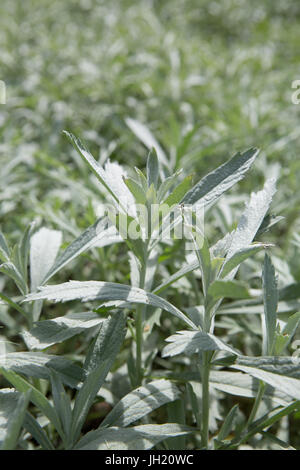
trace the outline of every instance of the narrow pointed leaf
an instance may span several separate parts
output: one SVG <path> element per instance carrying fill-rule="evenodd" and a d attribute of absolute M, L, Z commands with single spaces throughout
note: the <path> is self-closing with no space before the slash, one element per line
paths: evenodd
<path fill-rule="evenodd" d="M 32 385 L 23 378 L 14 372 L 10 371 L 0 368 L 0 370 L 4 377 L 20 392 L 25 393 L 31 391 L 30 397 L 30 401 L 36 405 L 44 414 L 50 421 L 62 437 L 64 435 L 62 430 L 58 416 L 55 409 L 43 394 Z"/>
<path fill-rule="evenodd" d="M 210 384 L 216 389 L 228 394 L 236 396 L 252 398 L 256 398 L 259 388 L 259 380 L 249 375 L 240 372 L 218 371 L 212 371 L 210 377 Z M 291 397 L 285 393 L 275 389 L 268 384 L 265 388 L 264 397 L 271 400 L 275 403 L 286 406 L 291 401 Z"/>
<path fill-rule="evenodd" d="M 131 192 L 135 199 L 136 203 L 141 204 L 145 204 L 146 202 L 146 195 L 143 188 L 135 181 L 131 178 L 128 177 L 123 179 L 126 185 Z"/>
<path fill-rule="evenodd" d="M 115 239 L 120 239 L 115 232 L 115 227 L 108 227 L 108 222 L 106 218 L 99 218 L 95 223 L 89 227 L 83 232 L 66 248 L 64 252 L 60 254 L 45 276 L 42 283 L 40 285 L 45 283 L 66 265 L 78 256 L 93 246 L 101 246 L 101 244 L 107 244 L 111 242 L 115 242 Z"/>
<path fill-rule="evenodd" d="M 195 327 L 192 321 L 178 309 L 164 299 L 154 294 L 147 292 L 142 289 L 121 284 L 108 282 L 96 281 L 81 282 L 79 281 L 69 281 L 69 282 L 57 285 L 42 287 L 40 292 L 26 296 L 25 301 L 29 301 L 43 299 L 53 300 L 57 302 L 61 301 L 63 302 L 76 299 L 84 301 L 100 300 L 104 301 L 107 300 L 111 301 L 118 300 L 126 301 L 126 303 L 151 305 L 155 307 L 160 308 L 174 315 L 193 328 Z"/>
<path fill-rule="evenodd" d="M 0 231 L 0 260 L 4 262 L 9 261 L 10 257 L 10 251 L 6 242 L 4 235 Z"/>
<path fill-rule="evenodd" d="M 252 193 L 249 204 L 247 206 L 240 220 L 237 228 L 233 235 L 231 245 L 227 254 L 227 261 L 236 253 L 240 250 L 248 246 L 253 240 L 269 208 L 272 201 L 272 198 L 276 191 L 276 182 L 273 178 L 266 181 L 263 189 L 256 193 Z M 231 276 L 234 277 L 236 271 L 232 271 Z"/>
<path fill-rule="evenodd" d="M 35 291 L 38 286 L 41 285 L 47 273 L 53 264 L 55 260 L 62 241 L 62 232 L 48 229 L 43 227 L 31 237 L 30 256 L 30 268 L 31 286 L 31 290 Z"/>
<path fill-rule="evenodd" d="M 122 203 L 119 199 L 110 185 L 104 170 L 98 163 L 91 154 L 85 147 L 81 141 L 76 137 L 72 134 L 66 131 L 63 131 L 64 133 L 82 158 L 88 164 L 90 168 L 101 183 L 106 189 L 117 203 L 122 207 Z"/>
<path fill-rule="evenodd" d="M 85 312 L 81 313 L 73 313 L 50 320 L 47 320 L 36 322 L 33 328 L 29 332 L 27 331 L 22 334 L 27 346 L 31 349 L 44 349 L 54 344 L 60 343 L 79 334 L 92 328 L 95 328 L 105 320 L 97 314 L 93 312 Z"/>
<path fill-rule="evenodd" d="M 155 148 L 156 150 L 159 161 L 168 166 L 169 166 L 167 158 L 164 152 L 158 142 L 153 135 L 145 125 L 134 119 L 130 118 L 126 118 L 125 121 L 127 125 L 131 130 L 148 149 Z"/>
<path fill-rule="evenodd" d="M 158 183 L 159 171 L 159 165 L 158 161 L 157 154 L 154 147 L 152 147 L 148 155 L 147 162 L 147 184 L 149 188 L 153 183 L 154 188 L 156 188 Z"/>
<path fill-rule="evenodd" d="M 300 400 L 300 380 L 285 376 L 280 375 L 272 372 L 268 372 L 264 370 L 253 367 L 244 366 L 242 365 L 232 365 L 231 368 L 235 369 L 240 370 L 270 385 L 276 389 L 286 394 L 295 399 Z"/>
<path fill-rule="evenodd" d="M 72 417 L 71 431 L 70 435 L 73 442 L 75 442 L 79 436 L 86 417 L 96 395 L 103 384 L 108 373 L 114 362 L 124 340 L 126 329 L 125 331 L 126 320 L 124 315 L 120 314 L 119 316 L 115 316 L 108 319 L 101 325 L 100 331 L 97 337 L 93 343 L 86 358 L 84 366 L 84 370 L 86 378 L 76 397 Z"/>
<path fill-rule="evenodd" d="M 243 299 L 247 299 L 251 298 L 247 287 L 244 283 L 237 281 L 230 281 L 216 280 L 209 286 L 208 293 L 213 299 L 230 298 Z"/>
<path fill-rule="evenodd" d="M 180 203 L 191 186 L 192 180 L 192 175 L 188 175 L 190 176 L 185 177 L 175 188 L 170 194 L 164 201 L 163 204 L 165 204 L 171 207 L 176 204 Z"/>
<path fill-rule="evenodd" d="M 183 353 L 189 355 L 203 351 L 209 351 L 220 350 L 227 351 L 238 356 L 240 353 L 216 337 L 216 336 L 199 331 L 183 331 L 176 332 L 176 334 L 169 337 L 166 340 L 169 344 L 165 346 L 162 353 L 163 357 L 174 356 Z"/>
<path fill-rule="evenodd" d="M 155 445 L 168 438 L 177 436 L 186 435 L 193 432 L 193 428 L 173 423 L 167 423 L 169 424 L 155 425 L 143 425 L 127 428 L 112 427 L 107 429 L 105 428 L 99 428 L 98 430 L 90 432 L 83 437 L 76 446 L 74 450 L 146 450 L 150 449 Z"/>
<path fill-rule="evenodd" d="M 250 149 L 242 154 L 240 153 L 236 154 L 233 158 L 206 176 L 199 182 L 187 193 L 182 202 L 186 204 L 194 204 L 200 201 L 205 205 L 210 205 L 217 201 L 218 198 L 226 191 L 243 178 L 245 174 L 250 168 L 258 154 L 258 149 Z"/>
<path fill-rule="evenodd" d="M 53 445 L 49 439 L 46 433 L 35 418 L 28 412 L 25 414 L 24 427 L 41 446 L 43 450 L 55 450 L 54 446 Z"/>
<path fill-rule="evenodd" d="M 41 353 L 25 352 L 7 353 L 4 355 L 0 355 L 0 367 L 8 371 L 13 371 L 31 377 L 47 379 L 50 379 L 50 370 L 53 369 L 58 373 L 59 373 L 63 382 L 72 387 L 76 387 L 82 379 L 82 373 L 81 368 L 76 365 L 71 361 L 63 357 Z"/>
<path fill-rule="evenodd" d="M 256 243 L 240 249 L 233 254 L 230 258 L 226 260 L 223 266 L 220 277 L 225 278 L 229 274 L 230 274 L 232 270 L 239 266 L 240 264 L 251 256 L 255 255 L 263 249 L 268 247 L 272 245 L 269 245 L 260 243 Z"/>
<path fill-rule="evenodd" d="M 141 418 L 164 404 L 174 401 L 179 397 L 180 393 L 177 387 L 171 382 L 163 379 L 148 383 L 148 384 L 133 391 L 120 400 L 110 413 L 109 413 L 101 424 L 101 427 L 114 426 L 125 427 Z"/>
<path fill-rule="evenodd" d="M 243 365 L 249 367 L 253 367 L 277 374 L 297 379 L 300 379 L 300 359 L 290 356 L 262 356 L 258 357 L 244 356 L 239 356 L 236 360 L 236 364 Z"/>
<path fill-rule="evenodd" d="M 14 450 L 16 447 L 20 431 L 23 423 L 31 392 L 21 393 L 15 392 L 10 389 L 0 390 L 0 446 L 1 450 Z"/>

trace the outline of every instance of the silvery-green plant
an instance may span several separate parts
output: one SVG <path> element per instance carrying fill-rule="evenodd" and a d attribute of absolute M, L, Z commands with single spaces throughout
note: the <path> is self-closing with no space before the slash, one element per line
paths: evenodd
<path fill-rule="evenodd" d="M 28 352 L 6 352 L 0 356 L 1 373 L 16 390 L 2 389 L 0 396 L 0 406 L 4 424 L 0 434 L 2 448 L 27 447 L 31 437 L 43 449 L 148 449 L 158 445 L 168 448 L 184 448 L 186 439 L 190 439 L 196 449 L 236 449 L 260 435 L 283 448 L 289 445 L 268 431 L 272 424 L 300 409 L 299 361 L 285 353 L 299 323 L 300 315 L 293 312 L 287 319 L 278 318 L 279 304 L 284 295 L 278 288 L 273 264 L 270 255 L 272 245 L 256 241 L 257 237 L 275 223 L 267 217 L 275 190 L 275 180 L 268 180 L 261 191 L 252 194 L 235 229 L 211 246 L 205 231 L 199 231 L 186 217 L 185 208 L 200 205 L 208 211 L 226 191 L 243 178 L 259 154 L 254 148 L 236 156 L 192 186 L 190 176 L 182 178 L 180 172 L 172 173 L 166 161 L 159 160 L 154 149 L 149 151 L 146 174 L 136 168 L 135 176 L 128 176 L 118 165 L 109 163 L 103 168 L 76 137 L 66 133 L 81 157 L 88 165 L 106 192 L 108 201 L 120 210 L 115 218 L 101 217 L 59 253 L 62 240 L 62 232 L 43 228 L 35 231 L 32 224 L 12 250 L 1 233 L 0 241 L 1 271 L 11 278 L 22 295 L 13 299 L 2 293 L 1 300 L 26 318 L 27 326 L 21 333 Z M 123 241 L 127 246 L 130 263 L 130 285 L 104 280 L 71 281 L 52 285 L 47 283 L 67 265 L 90 248 L 108 246 Z M 143 206 L 147 215 L 154 204 L 179 209 L 179 215 L 171 223 L 182 222 L 194 248 L 186 257 L 188 262 L 168 274 L 158 283 L 157 274 L 161 261 L 171 245 L 172 255 L 181 259 L 185 241 L 164 244 L 164 237 L 154 237 L 154 232 L 163 234 L 165 211 L 152 225 L 142 212 L 129 210 Z M 124 341 L 136 347 L 128 353 L 127 368 L 131 390 L 119 400 L 97 428 L 85 433 L 84 426 L 93 403 L 109 392 L 105 383 L 119 357 Z M 167 343 L 158 359 L 161 369 L 153 366 L 154 356 L 148 354 L 146 337 L 151 338 L 153 325 L 149 328 L 149 312 L 167 312 L 172 329 L 184 326 L 166 338 Z M 246 325 L 230 318 L 234 312 L 243 318 L 250 310 L 259 315 L 260 323 L 249 321 L 248 332 L 256 336 L 260 349 L 257 356 L 245 354 L 238 342 L 217 334 L 217 328 L 248 329 Z M 247 284 L 234 278 L 243 265 L 265 249 L 261 289 L 251 290 Z M 199 302 L 186 308 L 168 300 L 161 294 L 190 276 L 194 298 Z M 40 320 L 44 300 L 57 302 L 78 301 L 89 304 L 89 310 L 78 310 L 46 320 Z M 219 425 L 218 397 L 220 393 L 253 398 L 253 406 L 246 418 L 237 404 L 232 407 Z M 82 333 L 88 340 L 88 348 L 72 359 L 48 353 L 47 349 L 69 340 Z M 149 413 L 163 406 L 167 407 L 169 423 L 161 425 L 151 423 Z M 132 222 L 139 228 L 140 237 L 122 237 L 121 225 L 125 223 L 127 229 Z M 49 388 L 51 399 L 45 396 Z M 184 397 L 177 407 L 179 397 Z"/>

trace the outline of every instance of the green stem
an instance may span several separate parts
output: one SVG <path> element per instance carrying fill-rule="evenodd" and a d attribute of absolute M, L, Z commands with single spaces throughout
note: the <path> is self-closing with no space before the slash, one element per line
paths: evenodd
<path fill-rule="evenodd" d="M 210 364 L 210 356 L 211 356 L 209 352 L 202 352 L 202 372 L 201 376 L 202 384 L 202 417 L 201 436 L 201 440 L 202 448 L 206 449 L 208 448 L 209 432 L 209 413 L 210 405 L 209 386 Z"/>
<path fill-rule="evenodd" d="M 140 386 L 142 384 L 143 376 L 143 368 L 142 359 L 143 343 L 144 313 L 144 307 L 141 305 L 139 305 L 136 310 L 135 322 L 136 340 L 136 371 L 137 381 L 136 386 Z M 146 272 L 146 261 L 142 268 L 141 266 L 139 287 L 144 288 Z"/>
<path fill-rule="evenodd" d="M 136 338 L 136 367 L 137 381 L 136 386 L 140 386 L 142 382 L 143 377 L 142 362 L 143 337 L 143 312 L 141 307 L 140 306 L 137 308 L 135 320 Z"/>
<path fill-rule="evenodd" d="M 212 356 L 212 351 L 203 351 L 202 354 L 201 377 L 202 385 L 202 412 L 201 435 L 201 444 L 203 449 L 207 449 L 209 440 L 209 423 L 210 401 L 209 385 L 210 371 L 210 364 Z M 205 298 L 205 310 L 204 323 L 203 328 L 204 332 L 209 333 L 211 324 L 211 311 L 207 304 Z"/>

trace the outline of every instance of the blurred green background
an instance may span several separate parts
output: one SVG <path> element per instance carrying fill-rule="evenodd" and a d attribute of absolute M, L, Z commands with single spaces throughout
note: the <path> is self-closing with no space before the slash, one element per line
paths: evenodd
<path fill-rule="evenodd" d="M 261 156 L 252 172 L 235 191 L 257 190 L 267 176 L 276 174 L 279 178 L 276 214 L 286 216 L 285 222 L 279 226 L 279 243 L 294 264 L 294 253 L 287 243 L 299 229 L 299 192 L 300 162 L 298 157 L 300 105 L 292 104 L 292 81 L 299 78 L 300 4 L 297 0 L 273 1 L 225 0 L 221 1 L 195 0 L 134 1 L 126 0 L 71 0 L 67 2 L 42 0 L 2 0 L 0 20 L 0 79 L 5 81 L 7 89 L 7 104 L 0 107 L 0 221 L 2 230 L 12 237 L 37 215 L 48 225 L 63 225 L 59 211 L 68 219 L 65 229 L 75 233 L 77 224 L 86 226 L 94 216 L 86 209 L 93 198 L 94 186 L 90 185 L 87 169 L 81 164 L 61 131 L 66 128 L 84 140 L 96 158 L 103 162 L 107 157 L 132 167 L 145 165 L 146 149 L 125 123 L 126 117 L 134 118 L 147 126 L 159 142 L 173 164 L 195 173 L 195 181 L 238 151 L 255 145 L 261 149 Z M 293 268 L 300 275 L 296 264 Z"/>
<path fill-rule="evenodd" d="M 299 126 L 300 106 L 292 103 L 292 82 L 300 78 L 300 0 L 224 0 L 220 1 L 200 0 L 67 0 L 0 0 L 0 79 L 6 83 L 7 103 L 0 106 L 0 228 L 11 244 L 19 241 L 26 226 L 33 220 L 40 226 L 62 230 L 64 247 L 94 221 L 97 216 L 97 205 L 102 199 L 101 189 L 61 132 L 64 128 L 81 138 L 102 165 L 108 157 L 126 166 L 129 172 L 135 165 L 143 169 L 146 163 L 147 149 L 125 122 L 128 117 L 137 120 L 148 128 L 166 153 L 172 168 L 184 167 L 186 173 L 193 173 L 195 182 L 237 152 L 254 146 L 261 149 L 259 158 L 245 179 L 224 196 L 208 217 L 207 234 L 211 244 L 233 228 L 250 192 L 259 190 L 267 177 L 278 177 L 278 190 L 271 212 L 285 218 L 263 237 L 277 246 L 271 251 L 281 285 L 300 281 L 300 191 Z M 60 274 L 60 283 L 71 278 L 129 282 L 129 268 L 127 250 L 121 244 L 85 254 Z M 172 293 L 174 304 L 194 302 L 184 284 Z M 1 275 L 0 288 L 8 289 L 8 294 L 15 295 L 11 281 Z M 46 317 L 63 313 L 65 307 L 49 305 Z M 299 427 L 296 420 L 291 428 L 294 441 L 299 443 Z M 15 340 L 19 326 L 12 325 L 11 339 Z M 171 251 L 169 258 L 181 263 Z"/>

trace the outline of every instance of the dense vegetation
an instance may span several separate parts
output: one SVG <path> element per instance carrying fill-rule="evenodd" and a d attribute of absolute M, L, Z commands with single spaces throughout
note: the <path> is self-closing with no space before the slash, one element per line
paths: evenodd
<path fill-rule="evenodd" d="M 300 366 L 299 362 L 300 278 L 299 189 L 300 165 L 298 155 L 300 105 L 292 104 L 292 83 L 299 73 L 300 5 L 296 0 L 282 2 L 234 0 L 96 1 L 2 0 L 0 20 L 0 79 L 6 83 L 7 103 L 0 106 L 0 325 L 0 446 L 4 449 L 300 449 Z M 156 219 L 151 236 L 145 236 L 146 219 L 135 209 L 135 204 L 149 209 L 154 204 L 166 204 L 184 227 L 185 238 L 155 239 L 156 232 L 162 232 L 163 219 Z M 112 220 L 100 213 L 106 203 L 124 206 L 115 221 L 118 229 L 134 222 L 141 236 L 123 239 L 113 231 Z M 205 213 L 204 233 L 191 224 L 187 213 L 191 205 L 195 212 L 199 204 Z"/>

